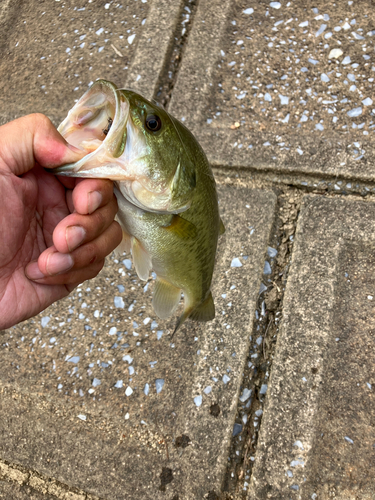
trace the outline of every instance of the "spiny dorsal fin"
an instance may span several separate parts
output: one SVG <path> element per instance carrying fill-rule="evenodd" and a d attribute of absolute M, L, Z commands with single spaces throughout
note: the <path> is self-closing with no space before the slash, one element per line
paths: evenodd
<path fill-rule="evenodd" d="M 181 289 L 176 287 L 168 282 L 158 277 L 157 277 L 153 294 L 153 299 L 152 301 L 155 312 L 159 318 L 164 319 L 168 318 L 176 309 L 179 303 L 181 295 Z"/>
<path fill-rule="evenodd" d="M 149 255 L 147 251 L 143 247 L 139 241 L 135 237 L 131 237 L 131 246 L 134 265 L 137 273 L 140 279 L 146 282 L 149 276 L 149 273 L 152 268 L 151 260 Z"/>
<path fill-rule="evenodd" d="M 200 322 L 205 322 L 214 319 L 215 315 L 215 308 L 211 291 L 210 291 L 206 299 L 193 310 L 189 317 L 192 320 Z"/>
<path fill-rule="evenodd" d="M 177 235 L 181 238 L 188 239 L 194 239 L 197 235 L 197 230 L 196 226 L 192 223 L 183 218 L 178 215 L 173 215 L 170 224 L 166 226 L 162 226 L 164 229 Z"/>
<path fill-rule="evenodd" d="M 220 221 L 219 234 L 221 235 L 225 233 L 225 227 L 221 218 L 220 217 Z"/>

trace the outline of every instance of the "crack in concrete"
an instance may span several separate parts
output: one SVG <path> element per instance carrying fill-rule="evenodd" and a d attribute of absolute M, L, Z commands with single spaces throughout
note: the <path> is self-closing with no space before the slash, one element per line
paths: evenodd
<path fill-rule="evenodd" d="M 186 44 L 194 19 L 198 4 L 198 0 L 185 0 L 180 14 L 180 18 L 174 37 L 174 41 L 169 62 L 166 66 L 163 73 L 159 76 L 160 85 L 155 97 L 155 99 L 163 105 L 167 110 L 170 101 L 172 92 L 176 81 L 181 64 Z"/>
<path fill-rule="evenodd" d="M 226 173 L 230 177 L 236 174 L 246 175 L 253 179 L 257 178 L 259 182 L 264 182 L 271 186 L 280 187 L 285 186 L 297 188 L 306 193 L 313 193 L 320 194 L 333 193 L 337 195 L 358 195 L 365 197 L 375 193 L 375 182 L 361 180 L 356 177 L 327 175 L 323 176 L 302 173 L 290 175 L 272 170 L 261 170 L 255 167 L 251 168 L 238 166 L 230 167 L 223 165 L 212 165 L 214 172 Z"/>
<path fill-rule="evenodd" d="M 6 481 L 12 484 L 16 484 L 21 487 L 32 490 L 25 492 L 30 493 L 34 491 L 40 494 L 47 495 L 47 494 L 59 500 L 103 500 L 97 497 L 77 488 L 73 488 L 55 479 L 46 476 L 36 471 L 30 470 L 17 464 L 16 464 L 0 459 L 0 480 Z"/>
<path fill-rule="evenodd" d="M 304 193 L 298 190 L 284 187 L 281 193 L 279 189 L 275 221 L 268 243 L 269 252 L 266 260 L 270 265 L 263 274 L 261 290 L 259 294 L 252 331 L 251 346 L 245 368 L 240 393 L 244 396 L 238 402 L 238 406 L 231 446 L 228 459 L 228 463 L 222 491 L 227 494 L 226 498 L 246 498 L 248 488 L 250 484 L 256 449 L 268 382 L 282 313 L 283 294 L 285 289 L 293 246 L 293 238 L 297 223 L 300 204 Z M 244 389 L 251 392 L 250 398 L 245 399 L 248 395 Z M 278 250 L 275 256 L 273 249 Z"/>

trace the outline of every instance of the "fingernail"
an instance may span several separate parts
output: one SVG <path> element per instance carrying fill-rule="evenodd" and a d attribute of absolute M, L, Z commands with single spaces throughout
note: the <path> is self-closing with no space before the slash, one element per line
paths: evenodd
<path fill-rule="evenodd" d="M 90 214 L 94 212 L 101 204 L 102 202 L 102 196 L 100 192 L 96 191 L 93 191 L 88 193 L 88 213 Z"/>
<path fill-rule="evenodd" d="M 73 267 L 74 262 L 70 254 L 64 254 L 56 252 L 49 255 L 47 261 L 46 268 L 49 275 L 54 275 L 62 273 L 67 271 Z"/>
<path fill-rule="evenodd" d="M 40 270 L 37 262 L 36 261 L 31 263 L 26 267 L 25 272 L 26 276 L 31 280 L 36 280 L 44 278 L 45 276 Z"/>
<path fill-rule="evenodd" d="M 68 226 L 66 229 L 66 240 L 68 248 L 70 252 L 72 251 L 80 245 L 84 239 L 86 235 L 86 233 L 85 229 L 81 226 Z"/>

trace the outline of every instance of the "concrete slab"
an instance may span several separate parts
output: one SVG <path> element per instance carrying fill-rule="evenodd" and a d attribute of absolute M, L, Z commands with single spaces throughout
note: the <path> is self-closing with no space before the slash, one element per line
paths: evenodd
<path fill-rule="evenodd" d="M 246 167 L 254 170 L 304 175 L 308 184 L 308 176 L 312 174 L 330 178 L 360 179 L 373 182 L 375 178 L 373 167 L 374 147 L 372 136 L 375 112 L 372 102 L 375 68 L 370 55 L 374 49 L 374 12 L 370 0 L 359 3 L 317 1 L 311 5 L 302 0 L 290 2 L 270 2 L 266 0 L 247 3 L 225 0 L 217 0 L 199 4 L 170 105 L 170 111 L 192 128 L 205 149 L 212 164 L 218 166 Z"/>
<path fill-rule="evenodd" d="M 297 228 L 291 267 L 284 298 L 284 311 L 259 438 L 253 475 L 248 500 L 278 499 L 325 500 L 333 497 L 341 500 L 374 499 L 375 469 L 374 393 L 375 373 L 374 339 L 375 269 L 375 204 L 371 202 L 305 196 Z"/>
<path fill-rule="evenodd" d="M 31 490 L 31 488 L 27 487 L 20 486 L 16 484 L 7 482 L 0 479 L 0 499 L 5 500 L 56 500 L 56 498 L 49 495 L 45 495 Z"/>
<path fill-rule="evenodd" d="M 69 297 L 50 307 L 39 316 L 7 331 L 1 336 L 0 395 L 0 456 L 5 460 L 22 465 L 61 482 L 105 499 L 190 499 L 219 494 L 225 471 L 244 365 L 248 352 L 252 321 L 262 276 L 267 245 L 274 217 L 276 198 L 273 192 L 233 186 L 219 186 L 221 212 L 227 230 L 220 242 L 213 288 L 217 313 L 215 321 L 205 325 L 189 322 L 170 340 L 174 320 L 162 321 L 155 317 L 151 305 L 151 297 L 154 281 L 151 277 L 147 284 L 139 282 L 126 255 L 120 261 L 111 257 L 99 277 L 84 284 Z"/>
<path fill-rule="evenodd" d="M 153 0 L 150 7 L 145 26 L 139 38 L 136 54 L 126 79 L 126 85 L 146 96 L 151 97 L 155 97 L 159 88 L 161 85 L 171 59 L 175 37 L 186 0 L 180 0 L 171 2 L 168 0 Z"/>
<path fill-rule="evenodd" d="M 3 2 L 0 8 L 0 48 L 1 52 L 0 73 L 8 76 L 0 81 L 0 124 L 20 116 L 33 112 L 41 112 L 49 116 L 55 124 L 59 123 L 72 105 L 98 77 L 113 81 L 120 87 L 129 86 L 140 90 L 151 97 L 159 84 L 159 78 L 172 49 L 173 37 L 182 7 L 183 1 L 170 3 L 166 0 L 140 1 L 113 3 L 86 1 L 74 2 L 67 1 L 45 3 L 33 1 L 12 3 Z"/>

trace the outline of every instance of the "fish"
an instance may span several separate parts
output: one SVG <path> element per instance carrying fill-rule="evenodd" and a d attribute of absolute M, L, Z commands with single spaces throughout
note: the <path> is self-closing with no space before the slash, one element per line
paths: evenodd
<path fill-rule="evenodd" d="M 184 306 L 173 333 L 188 319 L 200 322 L 211 321 L 215 316 L 215 308 L 211 290 L 211 286 L 219 235 L 225 231 L 219 212 L 215 180 L 205 153 L 192 133 L 179 121 L 153 100 L 149 100 L 133 90 L 117 88 L 115 84 L 106 80 L 96 80 L 71 110 L 57 129 L 67 142 L 87 153 L 82 159 L 75 163 L 61 166 L 52 170 L 53 174 L 74 177 L 103 178 L 112 180 L 119 209 L 116 217 L 122 228 L 123 238 L 119 251 L 131 252 L 135 269 L 140 279 L 146 281 L 151 271 L 155 271 L 156 279 L 151 303 L 158 318 L 165 319 L 175 314 L 183 292 Z"/>

